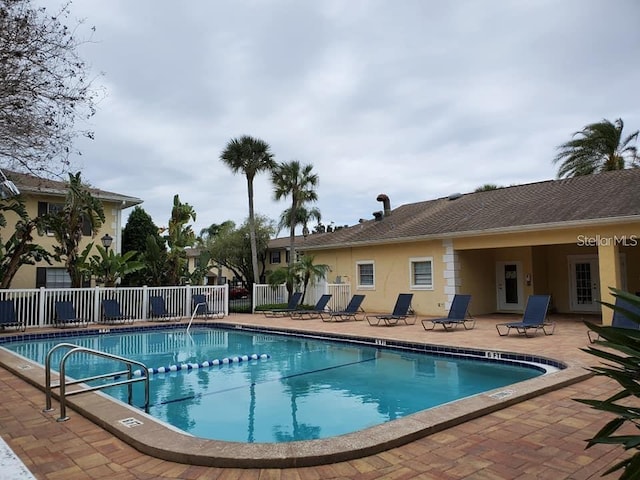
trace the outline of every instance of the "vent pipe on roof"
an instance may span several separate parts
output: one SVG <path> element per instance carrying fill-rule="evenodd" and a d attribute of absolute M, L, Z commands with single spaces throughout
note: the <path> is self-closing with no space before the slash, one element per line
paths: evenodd
<path fill-rule="evenodd" d="M 389 197 L 385 194 L 379 194 L 376 200 L 383 203 L 384 215 L 385 217 L 390 215 L 391 213 L 391 209 Z"/>
<path fill-rule="evenodd" d="M 373 212 L 373 214 L 375 221 L 379 221 L 382 220 L 383 216 L 383 212 L 381 211 L 375 211 L 377 212 Z"/>

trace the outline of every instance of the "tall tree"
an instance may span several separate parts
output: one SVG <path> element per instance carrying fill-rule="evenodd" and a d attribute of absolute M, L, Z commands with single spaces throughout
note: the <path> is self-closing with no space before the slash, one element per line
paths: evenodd
<path fill-rule="evenodd" d="M 249 239 L 249 223 L 247 219 L 238 230 L 233 222 L 225 222 L 225 226 L 214 238 L 210 239 L 207 245 L 207 249 L 211 254 L 211 258 L 214 262 L 227 268 L 248 288 L 254 280 L 252 269 L 251 250 Z M 256 235 L 256 241 L 259 257 L 262 261 L 262 268 L 259 274 L 264 275 L 266 254 L 268 243 L 275 230 L 273 222 L 264 216 L 257 215 L 255 219 Z"/>
<path fill-rule="evenodd" d="M 146 284 L 156 286 L 164 284 L 164 281 L 160 266 L 164 267 L 166 260 L 166 248 L 165 241 L 160 235 L 159 230 L 148 213 L 141 206 L 136 206 L 129 216 L 122 235 L 122 254 L 132 251 L 142 252 L 139 260 L 143 262 L 146 268 L 131 272 L 125 275 L 122 280 L 122 285 L 139 286 Z M 149 250 L 148 241 L 154 242 L 158 248 L 153 247 Z"/>
<path fill-rule="evenodd" d="M 234 174 L 242 172 L 246 176 L 248 194 L 249 208 L 249 222 L 251 254 L 251 260 L 253 277 L 250 282 L 255 282 L 259 280 L 258 261 L 258 256 L 256 240 L 256 232 L 254 202 L 253 182 L 257 173 L 264 171 L 272 171 L 275 165 L 274 157 L 270 150 L 270 146 L 264 141 L 245 135 L 237 139 L 233 139 L 228 142 L 220 157 L 221 160 L 231 169 Z"/>
<path fill-rule="evenodd" d="M 188 278 L 186 248 L 194 245 L 196 237 L 191 226 L 187 223 L 192 220 L 196 221 L 196 213 L 192 206 L 187 203 L 182 203 L 177 194 L 174 197 L 172 211 L 168 226 L 168 232 L 166 238 L 168 246 L 170 250 L 168 255 L 167 268 L 169 279 L 171 285 L 179 285 L 182 279 Z"/>
<path fill-rule="evenodd" d="M 83 272 L 81 267 L 85 259 L 80 256 L 79 247 L 86 224 L 92 236 L 97 234 L 105 220 L 105 216 L 102 203 L 92 195 L 88 187 L 82 183 L 80 172 L 73 174 L 69 173 L 69 183 L 64 205 L 62 209 L 55 212 L 51 212 L 44 216 L 47 230 L 52 232 L 57 244 L 53 246 L 54 255 L 57 260 L 63 261 L 71 279 L 72 287 L 77 288 L 82 286 Z"/>
<path fill-rule="evenodd" d="M 613 123 L 605 119 L 600 122 L 587 125 L 580 131 L 574 133 L 572 139 L 558 147 L 559 152 L 553 160 L 554 164 L 560 163 L 557 174 L 557 178 L 580 176 L 638 166 L 639 159 L 637 148 L 633 143 L 637 141 L 639 134 L 638 130 L 623 138 L 622 132 L 624 125 L 622 119 L 618 119 Z"/>
<path fill-rule="evenodd" d="M 87 79 L 88 69 L 85 63 L 78 55 L 78 48 L 86 41 L 76 37 L 81 31 L 78 24 L 67 26 L 70 2 L 66 3 L 56 11 L 50 12 L 43 7 L 34 6 L 32 0 L 5 0 L 0 3 L 0 162 L 9 167 L 36 172 L 66 170 L 74 138 L 80 133 L 92 139 L 92 132 L 76 130 L 75 120 L 92 116 L 95 112 L 94 106 L 98 92 Z M 58 167 L 54 167 L 54 162 L 59 162 Z"/>
<path fill-rule="evenodd" d="M 276 201 L 291 196 L 291 204 L 287 217 L 295 220 L 290 222 L 289 221 L 290 245 L 289 267 L 295 262 L 295 228 L 298 223 L 300 217 L 299 210 L 306 207 L 308 203 L 317 201 L 317 193 L 315 189 L 318 185 L 319 179 L 317 174 L 312 173 L 313 167 L 310 163 L 303 166 L 296 160 L 290 162 L 280 164 L 273 170 L 271 178 L 274 188 L 274 197 Z"/>
<path fill-rule="evenodd" d="M 309 208 L 300 205 L 296 212 L 297 217 L 294 222 L 294 227 L 300 224 L 303 228 L 302 232 L 305 237 L 310 233 L 308 226 L 309 222 L 314 219 L 319 223 L 321 220 L 321 213 L 319 209 L 315 207 Z M 282 213 L 278 225 L 279 229 L 285 228 L 290 228 L 292 224 L 291 209 L 287 208 Z"/>

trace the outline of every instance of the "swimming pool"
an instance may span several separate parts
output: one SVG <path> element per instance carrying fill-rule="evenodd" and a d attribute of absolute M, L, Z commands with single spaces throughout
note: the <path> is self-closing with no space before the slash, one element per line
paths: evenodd
<path fill-rule="evenodd" d="M 44 356 L 57 343 L 66 342 L 138 360 L 151 367 L 151 415 L 197 437 L 234 442 L 259 443 L 281 443 L 329 438 L 350 433 L 411 415 L 436 406 L 536 377 L 555 367 L 551 362 L 544 366 L 530 359 L 475 355 L 470 351 L 448 352 L 441 350 L 426 351 L 425 345 L 339 338 L 318 339 L 308 335 L 298 336 L 260 330 L 233 328 L 197 328 L 187 334 L 182 329 L 124 329 L 124 331 L 68 337 L 59 336 L 6 343 L 4 347 L 39 363 L 44 363 Z M 114 370 L 105 359 L 77 355 L 67 365 L 67 375 L 81 378 Z M 111 388 L 106 392 L 121 400 L 126 400 L 125 388 Z M 134 403 L 140 405 L 143 393 L 135 386 Z M 64 351 L 59 351 L 51 364 L 57 366 Z M 180 369 L 183 364 L 191 368 Z"/>

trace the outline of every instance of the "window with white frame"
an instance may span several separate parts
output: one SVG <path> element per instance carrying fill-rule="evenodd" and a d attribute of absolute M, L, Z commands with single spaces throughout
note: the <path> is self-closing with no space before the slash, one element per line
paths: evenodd
<path fill-rule="evenodd" d="M 410 258 L 410 284 L 412 289 L 433 289 L 433 261 L 432 257 L 422 257 L 418 258 Z"/>
<path fill-rule="evenodd" d="M 371 261 L 363 261 L 357 262 L 358 284 L 358 288 L 374 288 L 375 284 L 375 274 L 374 263 Z"/>

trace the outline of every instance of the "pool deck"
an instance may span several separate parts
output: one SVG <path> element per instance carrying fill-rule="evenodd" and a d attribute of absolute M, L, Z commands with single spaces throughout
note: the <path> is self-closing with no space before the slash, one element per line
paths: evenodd
<path fill-rule="evenodd" d="M 62 423 L 56 421 L 56 416 L 42 411 L 44 404 L 44 393 L 4 369 L 0 369 L 0 387 L 3 393 L 0 405 L 0 435 L 37 479 L 210 479 L 347 479 L 418 478 L 443 480 L 454 479 L 613 479 L 620 475 L 600 476 L 612 465 L 629 455 L 619 447 L 597 445 L 585 451 L 585 441 L 601 428 L 609 417 L 576 402 L 573 398 L 606 398 L 617 390 L 616 384 L 606 379 L 593 377 L 545 393 L 399 446 L 364 457 L 316 466 L 289 468 L 219 468 L 172 462 L 145 455 L 73 410 L 69 412 L 70 420 Z M 599 361 L 579 349 L 588 345 L 586 328 L 577 316 L 552 316 L 557 325 L 554 335 L 546 336 L 541 333 L 531 339 L 516 335 L 499 337 L 495 328 L 496 323 L 520 318 L 516 316 L 487 316 L 478 318 L 475 330 L 446 332 L 441 329 L 425 333 L 419 321 L 414 325 L 371 326 L 366 322 L 324 322 L 320 319 L 300 320 L 266 318 L 261 315 L 230 315 L 223 322 L 365 336 L 497 351 L 529 353 L 565 361 L 575 371 Z"/>

